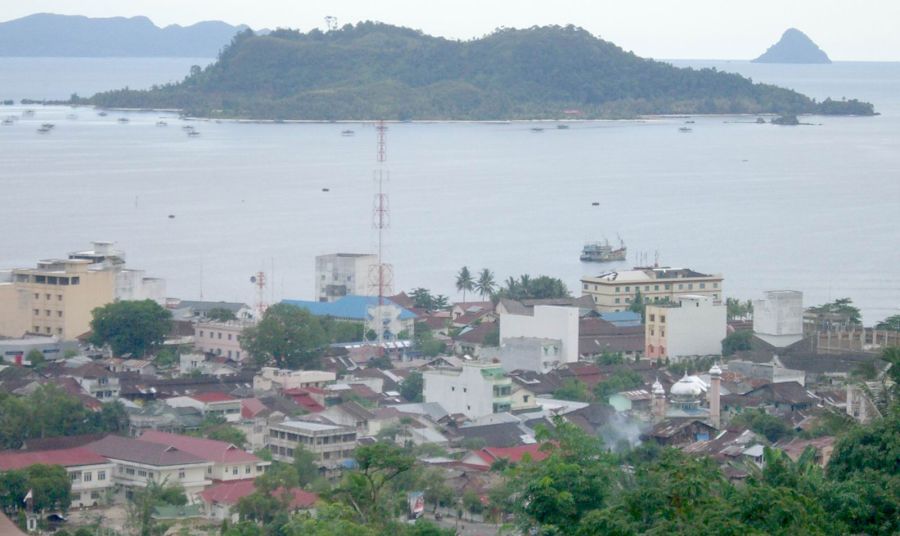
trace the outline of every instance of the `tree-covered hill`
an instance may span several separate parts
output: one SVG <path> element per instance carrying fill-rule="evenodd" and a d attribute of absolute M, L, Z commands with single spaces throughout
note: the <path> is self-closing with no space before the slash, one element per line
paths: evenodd
<path fill-rule="evenodd" d="M 627 117 L 643 114 L 716 113 L 805 113 L 872 114 L 872 106 L 866 103 L 835 101 L 827 108 L 794 91 L 753 82 L 738 75 L 709 70 L 682 69 L 634 55 L 579 28 L 555 26 L 499 30 L 480 39 L 462 42 L 429 36 L 413 30 L 368 21 L 332 32 L 278 30 L 264 37 L 243 31 L 222 53 L 216 63 L 203 70 L 195 68 L 183 82 L 146 91 L 120 90 L 97 94 L 89 102 L 108 107 L 179 108 L 192 115 L 268 119 L 477 119 L 558 118 L 575 109 L 582 118 Z"/>

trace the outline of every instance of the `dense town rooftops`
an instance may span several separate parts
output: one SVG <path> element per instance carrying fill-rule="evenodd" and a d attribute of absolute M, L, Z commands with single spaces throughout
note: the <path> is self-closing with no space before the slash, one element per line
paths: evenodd
<path fill-rule="evenodd" d="M 8 470 L 21 469 L 36 464 L 57 465 L 68 467 L 92 465 L 109 463 L 107 459 L 99 454 L 87 448 L 80 447 L 37 451 L 6 451 L 0 452 L 0 470 Z"/>
<path fill-rule="evenodd" d="M 261 462 L 260 458 L 239 448 L 232 444 L 221 441 L 199 438 L 151 430 L 148 430 L 141 435 L 139 439 L 146 442 L 173 447 L 208 461 L 219 463 L 234 463 Z"/>

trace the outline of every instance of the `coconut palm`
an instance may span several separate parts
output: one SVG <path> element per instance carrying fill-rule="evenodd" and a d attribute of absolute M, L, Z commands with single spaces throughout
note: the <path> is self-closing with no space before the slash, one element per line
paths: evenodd
<path fill-rule="evenodd" d="M 496 291 L 496 284 L 493 273 L 488 268 L 484 268 L 480 273 L 477 282 L 475 282 L 474 286 L 483 299 L 486 297 L 490 296 Z"/>
<path fill-rule="evenodd" d="M 456 280 L 456 287 L 457 291 L 461 291 L 463 294 L 463 302 L 465 303 L 466 292 L 474 290 L 474 280 L 467 266 L 463 266 L 457 275 Z"/>

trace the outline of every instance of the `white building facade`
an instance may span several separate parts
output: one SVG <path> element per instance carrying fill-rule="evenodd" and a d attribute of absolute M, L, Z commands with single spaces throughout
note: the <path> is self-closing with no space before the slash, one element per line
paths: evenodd
<path fill-rule="evenodd" d="M 785 347 L 803 339 L 803 292 L 788 290 L 775 290 L 764 292 L 765 298 L 753 301 L 753 327 L 755 335 L 766 342 L 776 347 Z"/>
<path fill-rule="evenodd" d="M 547 359 L 533 360 L 522 360 L 529 370 L 545 372 L 562 364 L 578 362 L 579 326 L 579 308 L 575 307 L 535 305 L 531 315 L 500 313 L 500 341 L 502 350 L 505 340 L 523 338 L 560 341 L 554 356 L 548 354 Z M 542 350 L 551 350 L 553 345 L 541 345 Z M 523 366 L 515 368 L 526 368 Z"/>
<path fill-rule="evenodd" d="M 512 382 L 499 363 L 464 362 L 461 367 L 443 367 L 423 371 L 423 394 L 425 402 L 436 402 L 451 414 L 460 413 L 473 419 L 496 413 L 509 412 L 512 404 Z"/>
<path fill-rule="evenodd" d="M 378 264 L 378 256 L 371 254 L 338 253 L 334 254 L 316 256 L 316 269 L 315 274 L 316 284 L 315 295 L 317 301 L 328 302 L 335 301 L 346 295 L 356 295 L 363 296 L 372 294 L 369 288 L 369 275 L 370 269 Z"/>
<path fill-rule="evenodd" d="M 677 360 L 685 357 L 700 356 L 721 355 L 721 343 L 726 335 L 726 307 L 708 296 L 696 295 L 682 295 L 676 298 L 676 304 L 658 305 L 648 305 L 645 310 L 645 333 L 646 347 L 645 356 L 650 359 L 667 358 Z"/>

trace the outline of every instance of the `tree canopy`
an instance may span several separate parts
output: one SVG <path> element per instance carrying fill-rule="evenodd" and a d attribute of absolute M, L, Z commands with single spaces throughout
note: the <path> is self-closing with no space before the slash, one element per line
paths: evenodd
<path fill-rule="evenodd" d="M 111 303 L 93 310 L 91 325 L 91 343 L 98 346 L 108 345 L 117 356 L 129 354 L 135 357 L 142 357 L 162 344 L 171 329 L 171 312 L 167 310 L 152 300 L 122 301 Z"/>
<path fill-rule="evenodd" d="M 193 116 L 217 116 L 280 119 L 336 120 L 341 119 L 557 119 L 573 112 L 580 118 L 632 117 L 643 114 L 733 113 L 874 113 L 871 104 L 854 101 L 828 101 L 819 103 L 794 91 L 752 81 L 742 76 L 710 69 L 677 68 L 667 63 L 643 59 L 576 26 L 549 26 L 520 29 L 500 29 L 482 38 L 460 41 L 429 36 L 415 30 L 372 22 L 363 22 L 327 32 L 315 30 L 306 33 L 280 29 L 263 36 L 241 32 L 210 67 L 192 70 L 182 82 L 146 90 L 125 89 L 97 94 L 87 102 L 108 107 L 180 108 Z"/>
<path fill-rule="evenodd" d="M 308 310 L 284 303 L 279 303 L 268 308 L 260 322 L 256 325 L 245 329 L 241 336 L 241 344 L 254 358 L 259 365 L 274 362 L 278 367 L 296 369 L 316 367 L 323 345 L 328 341 L 328 336 L 319 319 L 311 314 Z"/>

